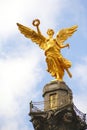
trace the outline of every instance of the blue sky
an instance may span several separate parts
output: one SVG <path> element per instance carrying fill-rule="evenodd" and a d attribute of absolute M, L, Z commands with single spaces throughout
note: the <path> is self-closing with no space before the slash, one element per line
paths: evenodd
<path fill-rule="evenodd" d="M 70 44 L 70 49 L 63 49 L 62 52 L 63 56 L 72 61 L 72 67 L 70 70 L 73 76 L 71 80 L 65 72 L 64 80 L 68 86 L 72 89 L 73 93 L 73 100 L 75 104 L 82 112 L 87 113 L 87 76 L 87 35 L 86 37 L 87 31 L 87 0 L 35 0 L 14 0 L 16 1 L 8 0 L 1 0 L 0 3 L 0 130 L 11 130 L 9 129 L 18 130 L 33 130 L 32 124 L 29 121 L 30 117 L 28 117 L 29 107 L 29 103 L 31 100 L 36 101 L 43 100 L 42 95 L 42 90 L 44 85 L 49 82 L 53 79 L 50 74 L 46 72 L 46 66 L 44 53 L 37 45 L 33 43 L 28 39 L 21 35 L 16 25 L 17 21 L 18 22 L 25 25 L 35 29 L 32 25 L 32 20 L 36 18 L 40 19 L 41 23 L 40 28 L 43 34 L 46 36 L 46 32 L 48 28 L 53 28 L 55 31 L 55 36 L 58 31 L 63 28 L 69 27 L 75 24 L 78 25 L 78 31 L 70 38 L 66 41 Z"/>

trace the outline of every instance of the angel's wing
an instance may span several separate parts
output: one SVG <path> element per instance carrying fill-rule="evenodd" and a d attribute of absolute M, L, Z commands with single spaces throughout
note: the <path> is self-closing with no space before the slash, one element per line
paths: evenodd
<path fill-rule="evenodd" d="M 59 44 L 62 44 L 65 40 L 69 39 L 67 38 L 73 35 L 72 34 L 76 31 L 77 31 L 77 27 L 79 26 L 75 25 L 69 28 L 62 29 L 57 33 L 56 40 Z"/>
<path fill-rule="evenodd" d="M 18 28 L 23 35 L 24 33 L 24 36 L 30 39 L 34 42 L 38 44 L 40 47 L 40 48 L 44 50 L 45 46 L 45 41 L 46 39 L 42 34 L 38 33 L 30 28 L 25 26 L 18 23 L 17 24 Z"/>

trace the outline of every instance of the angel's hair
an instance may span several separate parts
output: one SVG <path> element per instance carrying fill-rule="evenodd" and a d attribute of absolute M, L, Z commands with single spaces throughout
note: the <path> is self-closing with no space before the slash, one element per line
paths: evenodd
<path fill-rule="evenodd" d="M 48 35 L 54 35 L 54 30 L 52 29 L 48 29 L 47 32 Z"/>

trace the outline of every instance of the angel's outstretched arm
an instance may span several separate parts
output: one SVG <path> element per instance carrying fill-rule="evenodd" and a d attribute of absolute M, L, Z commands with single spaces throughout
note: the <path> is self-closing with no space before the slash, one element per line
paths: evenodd
<path fill-rule="evenodd" d="M 64 44 L 66 45 L 62 44 L 58 46 L 61 48 L 61 49 L 67 47 L 69 48 L 71 46 L 68 44 Z"/>
<path fill-rule="evenodd" d="M 68 47 L 69 49 L 69 44 L 64 44 L 66 45 L 63 44 L 65 41 L 66 40 L 70 37 L 71 37 L 74 32 L 77 31 L 77 27 L 79 26 L 75 25 L 69 28 L 62 29 L 57 33 L 56 40 L 59 45 L 60 48 L 63 48 Z"/>

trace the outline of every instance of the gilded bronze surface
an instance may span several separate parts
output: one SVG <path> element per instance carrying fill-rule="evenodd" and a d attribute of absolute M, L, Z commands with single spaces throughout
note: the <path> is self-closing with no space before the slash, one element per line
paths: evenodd
<path fill-rule="evenodd" d="M 71 62 L 62 56 L 61 51 L 62 48 L 66 48 L 67 46 L 69 49 L 70 45 L 68 44 L 64 44 L 65 40 L 66 40 L 76 31 L 78 26 L 76 25 L 72 26 L 69 28 L 65 28 L 60 30 L 57 34 L 55 38 L 53 37 L 54 33 L 54 30 L 52 29 L 48 29 L 47 31 L 48 37 L 43 36 L 39 28 L 40 22 L 38 19 L 35 19 L 32 24 L 37 27 L 37 32 L 28 27 L 25 26 L 18 23 L 17 24 L 18 27 L 21 33 L 25 35 L 24 36 L 32 40 L 32 42 L 34 42 L 39 45 L 39 47 L 45 51 L 46 60 L 47 66 L 48 67 L 47 70 L 49 73 L 59 81 L 62 81 L 63 80 L 64 72 L 66 71 L 71 79 L 72 75 L 69 70 L 69 69 L 71 66 Z"/>

